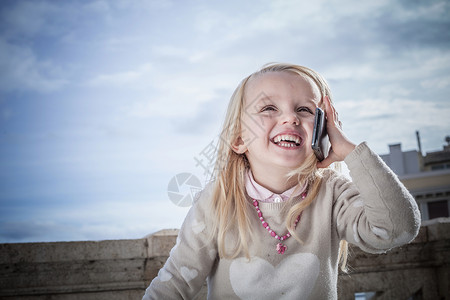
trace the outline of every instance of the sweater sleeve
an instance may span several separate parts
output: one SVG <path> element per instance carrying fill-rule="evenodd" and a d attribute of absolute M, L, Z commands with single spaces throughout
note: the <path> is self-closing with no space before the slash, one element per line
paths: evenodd
<path fill-rule="evenodd" d="M 345 161 L 350 171 L 352 182 L 334 179 L 334 187 L 335 199 L 333 213 L 339 238 L 347 241 L 358 246 L 364 251 L 374 253 L 381 253 L 392 248 L 408 243 L 414 239 L 420 228 L 420 214 L 415 200 L 398 178 L 381 159 L 381 158 L 369 149 L 366 143 L 362 143 L 350 154 L 346 157 Z"/>
<path fill-rule="evenodd" d="M 176 244 L 170 252 L 170 255 L 165 264 L 160 270 L 157 276 L 152 281 L 145 293 L 143 300 L 158 299 L 193 299 L 200 290 L 204 283 L 215 261 L 217 253 L 214 239 L 210 233 L 211 227 L 208 221 L 211 215 L 208 211 L 210 201 L 209 196 L 210 192 L 205 189 L 201 193 L 199 198 L 194 204 L 187 215 L 178 235 Z"/>

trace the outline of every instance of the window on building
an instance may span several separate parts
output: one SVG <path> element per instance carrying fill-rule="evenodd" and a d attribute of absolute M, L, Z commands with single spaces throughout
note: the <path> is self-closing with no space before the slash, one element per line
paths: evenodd
<path fill-rule="evenodd" d="M 445 166 L 443 165 L 433 165 L 432 167 L 431 165 L 431 170 L 441 170 L 445 169 Z"/>
<path fill-rule="evenodd" d="M 448 163 L 444 163 L 446 164 L 441 164 L 433 165 L 431 166 L 431 170 L 437 170 L 450 169 L 450 164 Z"/>
<path fill-rule="evenodd" d="M 359 293 L 355 293 L 355 300 L 368 300 L 372 299 L 377 295 L 381 293 L 373 292 L 357 292 Z"/>
<path fill-rule="evenodd" d="M 427 202 L 429 219 L 431 219 L 443 217 L 449 217 L 448 202 L 447 200 L 443 200 L 439 201 Z"/>

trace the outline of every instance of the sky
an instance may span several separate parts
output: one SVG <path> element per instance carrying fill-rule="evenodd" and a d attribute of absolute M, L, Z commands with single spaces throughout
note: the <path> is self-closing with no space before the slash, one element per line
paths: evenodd
<path fill-rule="evenodd" d="M 445 136 L 450 135 L 450 22 L 450 2 L 441 0 L 320 1 L 246 1 L 96 0 L 88 1 L 2 0 L 0 4 L 0 242 L 37 242 L 141 238 L 162 229 L 179 228 L 189 208 L 189 197 L 180 200 L 179 195 L 187 195 L 206 184 L 210 147 L 217 139 L 229 99 L 240 80 L 268 62 L 288 62 L 310 67 L 321 73 L 329 82 L 345 133 L 355 144 L 366 140 L 375 153 L 388 154 L 390 144 L 401 143 L 403 150 L 417 150 L 416 129 L 420 132 L 423 153 L 442 149 Z"/>

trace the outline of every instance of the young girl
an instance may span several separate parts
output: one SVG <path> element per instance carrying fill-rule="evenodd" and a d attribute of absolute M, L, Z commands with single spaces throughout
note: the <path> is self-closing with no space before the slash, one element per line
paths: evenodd
<path fill-rule="evenodd" d="M 382 160 L 363 143 L 357 146 L 347 139 L 343 132 L 327 83 L 317 72 L 305 67 L 286 64 L 271 64 L 245 78 L 234 92 L 229 105 L 219 144 L 214 180 L 201 193 L 185 219 L 176 243 L 166 263 L 146 291 L 144 299 L 192 299 L 208 279 L 208 299 L 337 299 L 338 260 L 345 264 L 347 241 L 370 253 L 380 253 L 409 242 L 416 236 L 420 226 L 420 215 L 414 199 Z M 326 113 L 327 129 L 331 147 L 329 154 L 322 162 L 318 161 L 311 148 L 315 108 L 320 106 Z M 344 160 L 350 171 L 351 181 L 327 167 L 332 163 Z"/>

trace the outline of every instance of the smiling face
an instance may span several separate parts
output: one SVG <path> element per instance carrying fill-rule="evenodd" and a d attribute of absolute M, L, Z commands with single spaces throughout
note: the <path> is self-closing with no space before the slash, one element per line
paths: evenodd
<path fill-rule="evenodd" d="M 245 89 L 244 106 L 244 112 L 242 118 L 242 127 L 240 143 L 234 150 L 238 153 L 245 153 L 255 179 L 260 178 L 266 174 L 285 174 L 297 168 L 313 153 L 311 145 L 315 110 L 321 99 L 321 94 L 317 86 L 310 78 L 287 71 L 271 72 L 258 75 L 250 79 Z"/>

